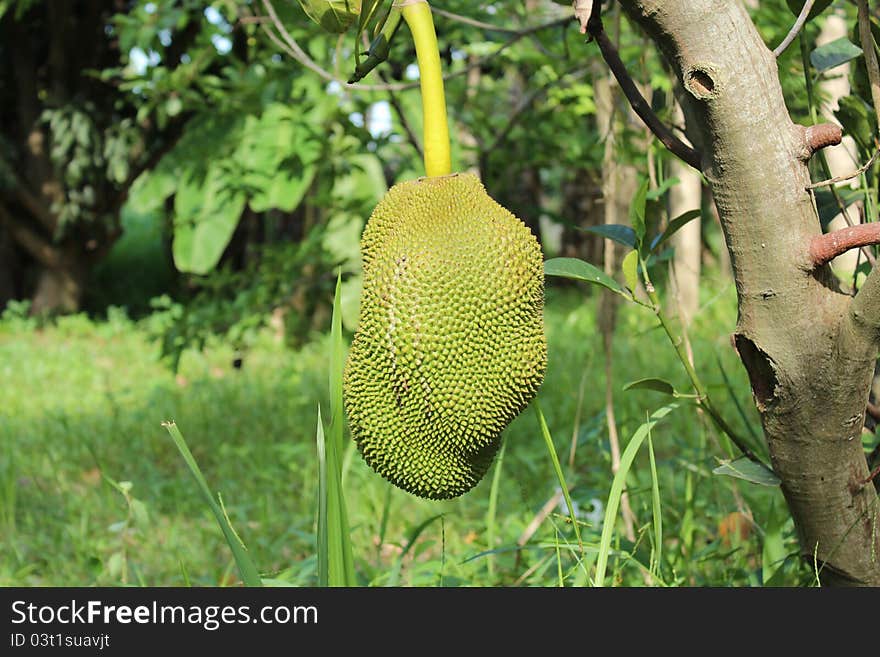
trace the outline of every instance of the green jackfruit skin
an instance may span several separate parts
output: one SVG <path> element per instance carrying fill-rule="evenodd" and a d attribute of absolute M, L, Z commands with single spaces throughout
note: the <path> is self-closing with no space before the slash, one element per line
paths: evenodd
<path fill-rule="evenodd" d="M 489 197 L 475 175 L 459 174 L 400 183 L 391 188 L 373 212 L 362 235 L 363 281 L 359 326 L 350 350 L 344 373 L 345 405 L 351 431 L 364 459 L 379 475 L 412 494 L 431 499 L 453 498 L 471 490 L 485 475 L 501 443 L 502 430 L 532 401 L 542 382 L 546 365 L 546 342 L 543 319 L 544 288 L 543 257 L 537 240 L 520 220 Z"/>

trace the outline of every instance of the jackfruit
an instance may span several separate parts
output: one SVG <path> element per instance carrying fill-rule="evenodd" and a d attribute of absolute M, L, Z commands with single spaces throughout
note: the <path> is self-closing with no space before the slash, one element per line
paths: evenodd
<path fill-rule="evenodd" d="M 435 499 L 453 498 L 469 491 L 485 475 L 501 443 L 502 430 L 531 402 L 542 382 L 546 364 L 546 343 L 543 320 L 544 284 L 542 254 L 537 240 L 520 220 L 489 197 L 479 180 L 469 173 L 418 179 L 393 186 L 372 213 L 362 235 L 363 283 L 359 325 L 348 356 L 343 378 L 345 405 L 352 434 L 364 459 L 374 470 L 395 485 L 418 496 Z"/>

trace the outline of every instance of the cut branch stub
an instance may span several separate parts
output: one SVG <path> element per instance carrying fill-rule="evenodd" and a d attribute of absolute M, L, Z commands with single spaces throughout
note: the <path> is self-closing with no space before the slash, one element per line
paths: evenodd
<path fill-rule="evenodd" d="M 810 260 L 814 267 L 818 267 L 827 263 L 842 254 L 852 249 L 880 243 L 880 223 L 869 223 L 849 227 L 818 236 L 812 239 L 809 250 Z"/>
<path fill-rule="evenodd" d="M 823 123 L 806 127 L 802 126 L 797 126 L 799 130 L 803 130 L 803 150 L 799 157 L 806 162 L 817 151 L 824 148 L 840 144 L 842 140 L 842 131 L 841 127 L 833 123 Z"/>

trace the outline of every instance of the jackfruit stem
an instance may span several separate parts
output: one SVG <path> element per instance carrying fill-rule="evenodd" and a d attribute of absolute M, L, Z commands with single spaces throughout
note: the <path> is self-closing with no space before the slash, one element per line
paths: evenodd
<path fill-rule="evenodd" d="M 420 75 L 420 83 L 423 111 L 424 159 L 426 175 L 430 177 L 449 175 L 452 170 L 451 163 L 450 142 L 443 80 L 437 39 L 430 6 L 425 0 L 405 0 L 397 3 L 412 34 L 415 46 Z"/>

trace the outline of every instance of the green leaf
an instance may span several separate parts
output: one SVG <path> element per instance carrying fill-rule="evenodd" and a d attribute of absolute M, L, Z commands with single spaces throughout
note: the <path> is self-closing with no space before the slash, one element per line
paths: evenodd
<path fill-rule="evenodd" d="M 644 240 L 646 228 L 646 200 L 649 184 L 649 180 L 645 179 L 640 186 L 634 198 L 629 210 L 629 216 L 631 224 L 639 244 Z"/>
<path fill-rule="evenodd" d="M 165 200 L 175 192 L 179 182 L 173 170 L 169 170 L 168 166 L 164 166 L 164 158 L 155 169 L 142 173 L 135 181 L 131 187 L 127 203 L 128 208 L 139 214 L 147 214 L 159 210 L 163 207 Z"/>
<path fill-rule="evenodd" d="M 731 461 L 725 461 L 719 466 L 713 469 L 713 473 L 719 475 L 729 476 L 741 479 L 757 484 L 767 486 L 778 486 L 781 482 L 777 475 L 767 467 L 744 456 Z"/>
<path fill-rule="evenodd" d="M 678 394 L 670 383 L 662 379 L 656 378 L 645 378 L 626 384 L 623 388 L 624 391 L 637 390 L 650 390 L 671 396 L 675 396 Z"/>
<path fill-rule="evenodd" d="M 174 235 L 172 248 L 175 265 L 179 271 L 205 275 L 215 267 L 233 234 L 245 206 L 245 195 L 239 190 L 234 189 L 225 177 L 221 162 L 212 163 L 204 180 L 199 180 L 194 176 L 180 183 L 175 199 Z"/>
<path fill-rule="evenodd" d="M 835 113 L 836 118 L 840 121 L 845 133 L 853 137 L 859 147 L 861 154 L 867 159 L 874 151 L 873 137 L 876 130 L 876 115 L 869 105 L 861 98 L 855 95 L 849 95 L 839 98 L 839 108 Z"/>
<path fill-rule="evenodd" d="M 649 250 L 653 251 L 666 241 L 686 224 L 695 219 L 701 217 L 701 212 L 698 208 L 693 210 L 687 211 L 670 221 L 664 231 L 654 239 Z"/>
<path fill-rule="evenodd" d="M 352 0 L 298 0 L 308 17 L 328 32 L 336 34 L 344 33 L 352 24 L 360 12 L 359 2 Z"/>
<path fill-rule="evenodd" d="M 235 164 L 241 169 L 238 182 L 251 196 L 248 204 L 256 212 L 265 212 L 275 208 L 289 213 L 298 206 L 313 180 L 322 151 L 322 144 L 295 108 L 281 103 L 273 103 L 268 106 L 261 117 L 249 116 L 246 120 L 242 138 L 234 157 Z"/>
<path fill-rule="evenodd" d="M 622 262 L 622 269 L 627 287 L 633 292 L 637 289 L 639 280 L 638 274 L 639 258 L 637 250 L 632 250 L 624 258 Z"/>
<path fill-rule="evenodd" d="M 839 206 L 832 192 L 827 189 L 815 189 L 815 194 L 820 223 L 823 229 L 827 229 L 827 227 L 830 223 L 840 212 Z M 864 192 L 860 190 L 843 187 L 838 187 L 837 191 L 844 206 L 847 207 L 853 203 L 864 199 Z"/>
<path fill-rule="evenodd" d="M 166 102 L 165 108 L 166 112 L 169 117 L 173 117 L 177 115 L 181 112 L 183 108 L 183 104 L 179 96 L 173 94 Z"/>
<path fill-rule="evenodd" d="M 630 226 L 615 224 L 605 224 L 603 225 L 591 226 L 581 230 L 599 235 L 607 239 L 612 240 L 630 248 L 635 248 L 637 240 L 635 232 Z"/>
<path fill-rule="evenodd" d="M 676 177 L 665 178 L 659 186 L 647 192 L 646 196 L 646 200 L 655 200 L 662 197 L 669 189 L 680 182 L 680 179 Z"/>
<path fill-rule="evenodd" d="M 816 0 L 807 17 L 807 21 L 810 21 L 823 12 L 826 8 L 830 6 L 833 0 Z M 806 0 L 786 0 L 788 7 L 794 16 L 799 16 Z"/>
<path fill-rule="evenodd" d="M 833 41 L 818 47 L 810 54 L 810 62 L 820 73 L 829 70 L 854 59 L 860 56 L 863 52 L 861 48 L 854 44 L 845 37 L 841 37 Z"/>
<path fill-rule="evenodd" d="M 589 263 L 575 258 L 554 258 L 544 262 L 545 275 L 563 277 L 600 285 L 629 299 L 632 298 L 619 283 L 600 269 Z"/>

